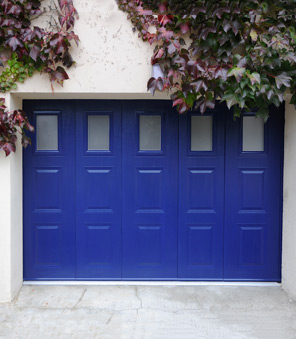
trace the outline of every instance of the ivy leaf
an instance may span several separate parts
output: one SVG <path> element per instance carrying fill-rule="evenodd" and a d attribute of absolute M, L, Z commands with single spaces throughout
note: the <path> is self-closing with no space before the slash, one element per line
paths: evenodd
<path fill-rule="evenodd" d="M 163 89 L 163 81 L 161 77 L 160 77 L 157 79 L 156 79 L 153 77 L 149 79 L 147 86 L 148 91 L 149 91 L 154 95 L 156 90 L 162 91 Z"/>
<path fill-rule="evenodd" d="M 154 63 L 155 62 L 159 59 L 162 58 L 163 54 L 164 56 L 164 49 L 162 48 L 160 48 L 154 55 L 152 59 L 153 59 Z"/>
<path fill-rule="evenodd" d="M 185 98 L 177 98 L 173 100 L 173 107 L 177 106 L 177 110 L 179 114 L 182 114 L 186 112 L 190 108 L 186 103 Z"/>
<path fill-rule="evenodd" d="M 215 107 L 215 102 L 213 100 L 209 100 L 207 99 L 203 96 L 201 96 L 196 102 L 194 108 L 195 109 L 197 110 L 198 109 L 200 110 L 201 114 L 205 113 L 208 108 L 210 109 L 214 109 Z"/>
<path fill-rule="evenodd" d="M 246 69 L 241 67 L 235 67 L 231 69 L 228 73 L 228 77 L 235 76 L 237 82 L 240 82 L 242 78 L 246 71 Z"/>
<path fill-rule="evenodd" d="M 197 93 L 201 91 L 200 90 L 203 88 L 206 92 L 208 88 L 207 86 L 203 80 L 199 80 L 197 81 L 192 83 L 192 85 Z"/>
<path fill-rule="evenodd" d="M 64 69 L 63 67 L 59 66 L 58 66 L 55 72 L 55 78 L 56 78 L 55 80 L 61 85 L 63 85 L 63 81 L 69 79 L 68 75 Z"/>
<path fill-rule="evenodd" d="M 269 111 L 267 106 L 261 106 L 257 112 L 256 113 L 256 117 L 260 117 L 263 118 L 264 122 L 267 122 L 269 115 Z"/>
<path fill-rule="evenodd" d="M 215 78 L 218 79 L 216 78 L 220 78 L 224 81 L 227 81 L 227 78 L 228 68 L 225 68 L 217 67 L 215 73 Z"/>
<path fill-rule="evenodd" d="M 16 151 L 16 146 L 14 142 L 10 142 L 0 141 L 0 150 L 4 151 L 6 156 L 7 156 Z"/>
<path fill-rule="evenodd" d="M 288 74 L 284 72 L 279 75 L 275 77 L 276 85 L 279 90 L 283 84 L 286 87 L 290 87 L 290 83 L 292 79 L 291 77 L 287 75 Z"/>
<path fill-rule="evenodd" d="M 35 45 L 33 45 L 30 51 L 29 56 L 36 62 L 40 52 L 41 48 L 39 46 Z"/>
<path fill-rule="evenodd" d="M 162 27 L 159 29 L 160 37 L 166 40 L 168 40 L 172 38 L 174 34 L 173 31 L 169 30 L 166 30 L 166 28 Z"/>
<path fill-rule="evenodd" d="M 201 103 L 200 108 L 200 110 L 201 114 L 205 113 L 207 109 L 214 109 L 215 107 L 215 102 L 207 100 L 205 100 Z"/>
<path fill-rule="evenodd" d="M 232 30 L 236 36 L 238 34 L 240 26 L 239 22 L 236 20 L 232 22 L 231 21 L 231 26 Z"/>
<path fill-rule="evenodd" d="M 137 11 L 139 15 L 143 15 L 144 16 L 149 15 L 153 15 L 153 14 L 152 10 L 145 10 L 143 7 L 139 6 L 138 8 L 137 6 Z"/>
<path fill-rule="evenodd" d="M 74 62 L 72 57 L 70 53 L 68 52 L 70 51 L 66 51 L 63 56 L 62 62 L 63 60 L 63 65 L 67 67 L 68 68 L 70 68 L 73 64 Z"/>
<path fill-rule="evenodd" d="M 167 49 L 168 53 L 171 54 L 172 54 L 177 50 L 174 44 L 172 43 L 170 43 Z"/>
<path fill-rule="evenodd" d="M 165 4 L 164 3 L 160 3 L 162 4 L 159 4 L 159 12 L 161 13 L 165 13 L 167 10 L 167 8 Z"/>
<path fill-rule="evenodd" d="M 0 49 L 0 59 L 3 63 L 4 62 L 8 61 L 11 57 L 11 52 L 10 48 L 3 46 L 1 46 Z"/>
<path fill-rule="evenodd" d="M 290 104 L 296 105 L 296 93 L 294 93 L 291 99 Z"/>
<path fill-rule="evenodd" d="M 30 144 L 31 146 L 31 140 L 23 131 L 22 135 L 22 139 L 21 142 L 23 147 L 25 148 L 29 146 Z"/>
<path fill-rule="evenodd" d="M 189 32 L 190 28 L 190 26 L 188 22 L 184 23 L 183 22 L 180 26 L 180 27 L 182 34 L 187 34 L 185 33 Z"/>
<path fill-rule="evenodd" d="M 248 74 L 247 75 L 250 80 L 252 85 L 254 85 L 256 83 L 260 84 L 261 80 L 260 74 L 256 72 L 252 72 L 254 73 Z"/>
<path fill-rule="evenodd" d="M 258 34 L 257 32 L 253 27 L 250 32 L 250 36 L 252 40 L 252 41 L 256 42 L 258 39 Z"/>
<path fill-rule="evenodd" d="M 20 6 L 16 5 L 12 5 L 10 8 L 10 9 L 7 14 L 11 14 L 17 16 L 22 12 L 22 10 Z"/>
<path fill-rule="evenodd" d="M 247 65 L 247 59 L 248 58 L 244 57 L 240 59 L 237 65 L 238 67 L 243 68 Z"/>
<path fill-rule="evenodd" d="M 20 40 L 15 36 L 11 38 L 7 41 L 8 44 L 12 49 L 14 52 L 18 47 L 22 47 L 24 46 L 21 40 Z"/>
<path fill-rule="evenodd" d="M 167 23 L 171 23 L 173 19 L 173 16 L 163 15 L 158 15 L 158 20 L 161 25 L 166 26 Z"/>
<path fill-rule="evenodd" d="M 241 110 L 236 104 L 234 107 L 234 113 L 233 117 L 235 121 L 238 117 L 239 119 L 241 115 Z"/>

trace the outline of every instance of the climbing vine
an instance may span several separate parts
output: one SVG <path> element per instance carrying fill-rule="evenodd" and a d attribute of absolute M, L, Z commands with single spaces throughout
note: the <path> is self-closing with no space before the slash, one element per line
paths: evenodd
<path fill-rule="evenodd" d="M 146 0 L 116 0 L 121 10 L 128 13 L 128 18 L 132 23 L 140 38 L 151 45 L 155 46 L 151 61 L 152 65 L 159 65 L 163 76 L 148 79 L 148 89 L 153 92 L 170 90 L 173 103 L 181 114 L 192 108 L 200 109 L 201 113 L 214 108 L 216 100 L 226 101 L 228 108 L 233 108 L 235 116 L 240 116 L 241 111 L 256 109 L 257 114 L 267 119 L 269 103 L 278 106 L 283 102 L 285 91 L 293 93 L 291 103 L 296 104 L 296 0 L 224 0 L 220 1 L 212 0 Z"/>
<path fill-rule="evenodd" d="M 64 80 L 68 79 L 67 73 L 64 67 L 70 68 L 74 62 L 69 51 L 72 41 L 79 42 L 78 36 L 73 32 L 73 28 L 78 15 L 74 6 L 72 0 L 59 0 L 54 6 L 54 10 L 57 15 L 57 19 L 54 19 L 54 24 L 50 24 L 50 29 L 46 29 L 33 25 L 34 19 L 43 14 L 44 10 L 41 9 L 41 1 L 37 0 L 0 0 L 0 66 L 2 70 L 0 74 L 0 92 L 4 93 L 17 88 L 17 83 L 22 83 L 27 78 L 32 76 L 36 71 L 48 74 L 52 87 L 54 82 L 63 85 Z M 4 98 L 0 98 L 0 150 L 4 151 L 6 156 L 15 151 L 18 132 L 22 135 L 22 143 L 25 147 L 30 143 L 30 139 L 25 135 L 25 130 L 33 130 L 24 111 L 18 110 L 11 112 L 7 110 Z"/>

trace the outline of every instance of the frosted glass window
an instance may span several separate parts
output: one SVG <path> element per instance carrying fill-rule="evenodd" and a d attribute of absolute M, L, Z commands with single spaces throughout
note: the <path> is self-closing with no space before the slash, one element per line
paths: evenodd
<path fill-rule="evenodd" d="M 109 115 L 89 115 L 88 118 L 88 150 L 92 150 L 105 151 L 110 149 L 110 124 Z"/>
<path fill-rule="evenodd" d="M 243 119 L 243 151 L 264 151 L 264 122 L 262 118 L 253 116 L 244 116 Z"/>
<path fill-rule="evenodd" d="M 36 118 L 36 122 L 37 144 L 37 150 L 58 150 L 58 116 L 56 115 L 37 115 Z"/>
<path fill-rule="evenodd" d="M 149 150 L 160 151 L 161 149 L 161 116 L 157 116 L 155 115 L 151 116 L 145 115 L 146 116 L 142 115 L 140 117 L 140 129 L 139 134 L 140 138 L 139 143 L 139 149 L 142 150 Z"/>
<path fill-rule="evenodd" d="M 212 138 L 213 140 L 213 120 L 212 116 L 192 116 L 191 119 L 191 151 L 212 151 L 213 145 Z"/>

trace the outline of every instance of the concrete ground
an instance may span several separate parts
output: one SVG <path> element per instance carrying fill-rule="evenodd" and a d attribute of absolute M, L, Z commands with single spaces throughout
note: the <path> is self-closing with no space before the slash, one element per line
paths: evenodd
<path fill-rule="evenodd" d="M 257 338 L 296 339 L 296 303 L 290 300 L 285 292 L 279 287 L 203 286 L 24 286 L 15 301 L 11 304 L 0 304 L 0 338 L 49 338 L 53 339 L 57 338 L 140 339 L 144 338 L 151 339 L 236 339 Z"/>

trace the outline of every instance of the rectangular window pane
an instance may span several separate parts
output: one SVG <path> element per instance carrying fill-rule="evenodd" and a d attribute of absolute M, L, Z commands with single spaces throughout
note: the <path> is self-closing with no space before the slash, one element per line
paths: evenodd
<path fill-rule="evenodd" d="M 212 116 L 192 116 L 191 119 L 191 151 L 212 151 L 213 145 L 212 138 L 213 140 L 213 120 Z"/>
<path fill-rule="evenodd" d="M 155 116 L 141 115 L 140 118 L 140 129 L 139 133 L 140 137 L 139 144 L 139 149 L 142 150 L 149 150 L 160 151 L 161 149 L 161 116 Z"/>
<path fill-rule="evenodd" d="M 88 118 L 88 150 L 92 150 L 105 151 L 110 149 L 110 122 L 109 115 L 89 115 Z"/>
<path fill-rule="evenodd" d="M 264 151 L 264 122 L 262 118 L 253 116 L 244 116 L 243 119 L 243 151 Z"/>
<path fill-rule="evenodd" d="M 37 145 L 37 150 L 58 150 L 58 116 L 56 115 L 37 115 L 36 120 Z"/>

